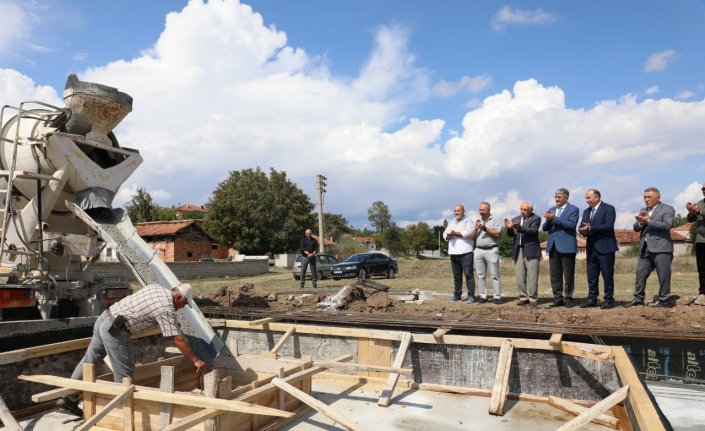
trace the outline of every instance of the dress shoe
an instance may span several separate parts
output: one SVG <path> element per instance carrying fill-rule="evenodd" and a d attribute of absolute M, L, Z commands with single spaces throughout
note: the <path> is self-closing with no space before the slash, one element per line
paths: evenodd
<path fill-rule="evenodd" d="M 565 305 L 564 300 L 554 300 L 554 302 L 548 305 L 548 308 L 553 308 L 563 306 Z"/>
<path fill-rule="evenodd" d="M 670 304 L 666 301 L 659 301 L 650 305 L 653 307 L 658 308 L 670 308 Z"/>
<path fill-rule="evenodd" d="M 497 305 L 501 305 L 502 301 L 501 298 L 494 298 L 493 301 L 493 303 Z"/>
<path fill-rule="evenodd" d="M 599 307 L 602 309 L 612 309 L 614 306 L 614 304 L 610 302 L 605 302 Z"/>
<path fill-rule="evenodd" d="M 574 306 L 574 302 L 573 302 L 572 298 L 565 298 L 564 300 L 564 304 L 566 308 L 571 308 Z"/>
<path fill-rule="evenodd" d="M 627 308 L 635 306 L 643 306 L 645 302 L 635 299 L 630 302 L 624 305 L 624 308 Z"/>
<path fill-rule="evenodd" d="M 473 304 L 475 303 L 475 299 L 474 296 L 468 296 L 467 301 L 468 304 Z"/>
<path fill-rule="evenodd" d="M 479 303 L 483 303 L 483 304 L 488 302 L 488 300 L 489 299 L 485 298 L 480 297 L 479 299 Z"/>
<path fill-rule="evenodd" d="M 520 299 L 517 303 L 518 306 L 524 306 L 528 304 L 529 304 L 530 301 L 528 299 L 524 298 L 525 299 Z"/>
<path fill-rule="evenodd" d="M 449 302 L 457 302 L 461 300 L 462 299 L 458 297 L 454 297 L 450 299 Z"/>
<path fill-rule="evenodd" d="M 580 308 L 587 308 L 596 307 L 597 305 L 597 301 L 591 300 L 589 300 L 589 301 L 580 305 Z"/>
<path fill-rule="evenodd" d="M 76 402 L 69 398 L 65 396 L 66 397 L 59 398 L 56 402 L 56 407 L 76 416 L 83 417 L 83 412 Z"/>

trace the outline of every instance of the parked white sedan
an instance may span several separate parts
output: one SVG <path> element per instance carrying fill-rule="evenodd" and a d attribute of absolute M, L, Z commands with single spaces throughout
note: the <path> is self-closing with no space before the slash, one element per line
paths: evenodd
<path fill-rule="evenodd" d="M 317 267 L 318 279 L 329 278 L 331 277 L 331 268 L 333 265 L 338 263 L 338 261 L 334 256 L 327 254 L 317 254 Z M 302 256 L 298 256 L 292 270 L 292 274 L 295 280 L 300 280 L 301 264 Z M 309 264 L 306 274 L 306 278 L 311 278 L 311 267 Z"/>

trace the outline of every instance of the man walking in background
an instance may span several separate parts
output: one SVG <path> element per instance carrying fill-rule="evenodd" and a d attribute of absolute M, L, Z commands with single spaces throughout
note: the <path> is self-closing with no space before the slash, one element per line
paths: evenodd
<path fill-rule="evenodd" d="M 640 253 L 637 263 L 634 299 L 624 307 L 644 305 L 646 282 L 651 273 L 655 268 L 659 282 L 658 301 L 652 305 L 656 307 L 670 307 L 668 300 L 670 296 L 671 267 L 673 256 L 673 244 L 670 232 L 676 212 L 673 207 L 660 202 L 661 197 L 658 189 L 653 186 L 644 190 L 644 199 L 646 206 L 635 217 L 636 221 L 633 227 L 634 230 L 640 232 Z"/>
<path fill-rule="evenodd" d="M 539 239 L 539 231 L 541 223 L 541 217 L 533 213 L 533 203 L 524 200 L 520 207 L 520 215 L 511 220 L 507 219 L 504 220 L 508 235 L 513 237 L 512 257 L 515 264 L 516 281 L 519 294 L 519 300 L 517 305 L 522 306 L 527 305 L 537 307 L 538 283 L 541 255 Z"/>
<path fill-rule="evenodd" d="M 588 301 L 580 305 L 581 308 L 597 307 L 599 292 L 599 277 L 601 273 L 604 285 L 604 301 L 600 308 L 605 309 L 614 308 L 614 275 L 615 255 L 618 250 L 618 245 L 614 230 L 614 226 L 616 219 L 616 212 L 614 206 L 601 201 L 601 194 L 597 189 L 591 188 L 585 192 L 585 199 L 589 207 L 584 210 L 579 231 L 586 239 L 586 258 L 588 289 Z"/>
<path fill-rule="evenodd" d="M 569 191 L 564 188 L 558 188 L 554 195 L 556 206 L 550 209 L 543 215 L 546 219 L 542 229 L 548 232 L 548 237 L 546 250 L 549 255 L 549 262 L 550 276 L 554 299 L 549 307 L 565 306 L 570 308 L 574 305 L 572 296 L 574 288 L 575 262 L 577 251 L 576 229 L 579 216 L 579 208 L 567 202 L 569 198 Z"/>
<path fill-rule="evenodd" d="M 478 278 L 478 284 L 480 299 L 478 300 L 482 303 L 487 303 L 487 286 L 486 277 L 488 268 L 492 279 L 493 287 L 493 302 L 498 305 L 501 304 L 501 292 L 499 266 L 499 239 L 501 227 L 500 220 L 491 215 L 491 205 L 487 202 L 482 202 L 479 208 L 480 218 L 475 223 L 474 235 L 471 235 L 471 239 L 475 239 L 474 263 Z"/>
<path fill-rule="evenodd" d="M 462 294 L 462 276 L 465 275 L 466 285 L 468 291 L 467 302 L 471 304 L 475 302 L 474 296 L 475 284 L 473 270 L 473 257 L 474 243 L 471 237 L 474 230 L 474 225 L 471 219 L 465 216 L 465 211 L 464 206 L 460 204 L 456 204 L 454 208 L 454 221 L 448 225 L 443 235 L 444 239 L 448 241 L 448 252 L 450 256 L 451 267 L 454 281 L 454 290 L 451 302 L 460 301 Z"/>
<path fill-rule="evenodd" d="M 705 306 L 705 199 L 702 199 L 694 204 L 689 202 L 685 207 L 688 211 L 687 218 L 688 222 L 696 223 L 696 236 L 694 242 L 697 268 L 699 276 L 699 293 L 693 304 Z M 703 184 L 701 190 L 705 196 L 705 184 Z"/>
<path fill-rule="evenodd" d="M 319 245 L 310 228 L 305 230 L 305 237 L 301 240 L 300 251 L 302 258 L 301 262 L 300 283 L 300 288 L 303 289 L 305 285 L 305 277 L 307 269 L 310 263 L 311 268 L 312 282 L 312 287 L 317 289 L 317 278 L 316 255 Z"/>

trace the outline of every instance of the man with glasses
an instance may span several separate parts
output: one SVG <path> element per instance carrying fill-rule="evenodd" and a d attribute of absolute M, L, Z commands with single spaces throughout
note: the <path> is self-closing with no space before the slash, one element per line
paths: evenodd
<path fill-rule="evenodd" d="M 695 251 L 697 268 L 699 276 L 699 293 L 693 304 L 705 306 L 705 198 L 695 203 L 687 203 L 686 208 L 688 211 L 687 218 L 688 222 L 696 224 L 696 236 L 694 240 Z M 705 183 L 700 190 L 705 194 Z"/>
<path fill-rule="evenodd" d="M 510 220 L 506 217 L 504 221 L 509 236 L 513 237 L 512 257 L 515 263 L 516 282 L 519 293 L 519 300 L 516 305 L 523 306 L 527 305 L 533 307 L 537 306 L 538 284 L 541 255 L 539 236 L 539 231 L 541 224 L 541 218 L 533 212 L 534 208 L 532 202 L 524 201 L 520 207 L 520 215 Z"/>

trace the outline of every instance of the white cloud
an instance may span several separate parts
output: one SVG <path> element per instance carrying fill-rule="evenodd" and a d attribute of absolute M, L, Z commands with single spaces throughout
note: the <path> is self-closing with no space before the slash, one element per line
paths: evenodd
<path fill-rule="evenodd" d="M 644 66 L 644 70 L 647 72 L 660 72 L 665 70 L 671 62 L 672 63 L 678 56 L 677 51 L 670 49 L 662 51 L 656 52 L 651 54 L 647 60 Z"/>
<path fill-rule="evenodd" d="M 75 60 L 78 61 L 82 61 L 86 60 L 89 56 L 89 54 L 85 52 L 77 52 L 71 57 Z"/>
<path fill-rule="evenodd" d="M 679 92 L 676 96 L 677 99 L 684 100 L 690 99 L 694 97 L 695 95 L 696 94 L 692 91 L 688 90 L 684 90 L 684 91 Z"/>
<path fill-rule="evenodd" d="M 553 23 L 558 19 L 557 15 L 545 12 L 541 8 L 531 11 L 528 10 L 514 9 L 509 6 L 504 6 L 497 11 L 493 17 L 491 23 L 492 28 L 496 31 L 501 31 L 510 24 L 533 25 L 541 25 Z"/>
<path fill-rule="evenodd" d="M 63 106 L 62 100 L 57 94 L 54 87 L 37 85 L 32 79 L 14 70 L 0 68 L 0 100 L 3 104 L 7 104 L 18 107 L 21 102 L 29 100 L 39 100 L 57 106 Z"/>
<path fill-rule="evenodd" d="M 10 2 L 3 2 L 0 2 L 0 53 L 5 53 L 13 51 L 14 45 L 26 38 L 28 35 L 28 29 L 30 28 L 29 17 L 25 10 L 20 5 Z"/>
<path fill-rule="evenodd" d="M 654 95 L 659 93 L 659 87 L 657 86 L 651 86 L 645 90 L 645 93 L 648 95 Z"/>
<path fill-rule="evenodd" d="M 679 213 L 685 216 L 687 214 L 687 210 L 685 208 L 686 203 L 695 203 L 703 198 L 703 193 L 701 189 L 703 183 L 700 183 L 695 181 L 686 185 L 684 189 L 680 192 L 676 194 L 673 200 L 672 204 L 675 208 L 677 213 Z"/>
<path fill-rule="evenodd" d="M 477 93 L 489 87 L 492 83 L 492 78 L 489 74 L 484 74 L 476 77 L 464 76 L 457 81 L 453 82 L 442 80 L 436 83 L 433 88 L 433 95 L 444 98 L 452 97 L 461 92 Z"/>

